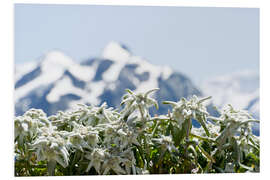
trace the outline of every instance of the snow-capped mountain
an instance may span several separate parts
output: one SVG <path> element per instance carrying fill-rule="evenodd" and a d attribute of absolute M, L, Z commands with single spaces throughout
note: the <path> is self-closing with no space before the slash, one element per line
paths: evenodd
<path fill-rule="evenodd" d="M 153 88 L 161 88 L 154 95 L 160 106 L 159 110 L 151 109 L 151 113 L 167 113 L 169 107 L 161 102 L 165 100 L 177 101 L 182 97 L 187 97 L 194 94 L 198 96 L 212 96 L 213 104 L 221 108 L 226 104 L 231 103 L 235 108 L 246 109 L 252 113 L 255 118 L 259 118 L 259 74 L 249 71 L 244 71 L 210 79 L 204 82 L 200 87 L 201 91 L 196 87 L 188 77 L 165 66 L 158 66 L 151 64 L 142 58 L 134 55 L 129 52 L 128 48 L 116 42 L 110 42 L 104 49 L 101 57 L 89 59 L 79 63 L 60 51 L 55 50 L 45 53 L 39 60 L 20 65 L 16 65 L 15 70 L 15 110 L 16 116 L 21 115 L 30 108 L 37 108 L 42 109 L 49 115 L 55 114 L 58 110 L 67 110 L 76 107 L 77 103 L 99 105 L 106 101 L 108 105 L 117 108 L 127 87 L 136 92 L 144 92 Z M 208 104 L 208 111 L 213 115 L 217 115 L 217 112 Z M 259 134 L 259 126 L 257 123 L 253 128 L 255 134 Z"/>
<path fill-rule="evenodd" d="M 259 108 L 260 110 L 259 103 L 259 73 L 254 71 L 246 70 L 237 72 L 209 79 L 201 84 L 200 88 L 205 95 L 211 95 L 212 97 L 213 104 L 221 108 L 225 106 L 226 104 L 230 104 L 234 107 L 238 109 L 246 109 L 251 113 L 254 118 L 259 119 L 260 117 Z M 259 124 L 255 124 L 254 129 L 255 131 L 259 131 Z"/>
<path fill-rule="evenodd" d="M 212 100 L 215 105 L 222 107 L 227 104 L 231 104 L 237 108 L 250 110 L 254 116 L 259 117 L 259 73 L 251 71 L 245 70 L 226 75 L 213 78 L 214 79 L 209 79 L 203 83 L 202 82 L 201 88 L 204 94 L 213 96 Z"/>
<path fill-rule="evenodd" d="M 132 55 L 126 47 L 115 42 L 110 42 L 104 49 L 100 58 L 94 58 L 78 63 L 60 51 L 51 51 L 47 53 L 38 61 L 33 62 L 15 67 L 15 111 L 16 115 L 20 115 L 30 108 L 41 108 L 49 115 L 54 114 L 60 110 L 66 110 L 74 107 L 79 103 L 99 105 L 106 101 L 109 106 L 117 107 L 126 88 L 128 88 L 136 92 L 141 92 L 158 87 L 161 89 L 153 95 L 159 101 L 160 107 L 158 112 L 153 111 L 153 113 L 166 113 L 169 106 L 162 105 L 161 101 L 168 100 L 176 101 L 183 97 L 187 97 L 194 94 L 200 96 L 201 92 L 196 88 L 188 77 L 178 72 L 173 71 L 170 67 L 156 66 L 149 63 L 140 57 Z"/>

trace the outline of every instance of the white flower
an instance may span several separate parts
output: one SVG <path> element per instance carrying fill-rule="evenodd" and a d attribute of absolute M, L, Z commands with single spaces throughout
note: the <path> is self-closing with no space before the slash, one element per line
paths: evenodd
<path fill-rule="evenodd" d="M 100 167 L 101 169 L 101 163 L 104 162 L 105 158 L 106 151 L 104 149 L 96 148 L 95 148 L 90 155 L 86 155 L 86 158 L 90 160 L 90 162 L 86 170 L 87 173 L 91 168 L 92 167 L 96 168 L 94 169 L 99 173 L 97 174 L 101 174 L 100 169 L 101 171 Z"/>
<path fill-rule="evenodd" d="M 108 173 L 111 169 L 112 170 L 117 174 L 126 174 L 126 172 L 121 168 L 120 164 L 125 162 L 126 161 L 118 156 L 107 156 L 102 166 L 103 172 L 104 175 Z"/>
<path fill-rule="evenodd" d="M 47 160 L 48 162 L 53 160 L 59 163 L 61 166 L 66 167 L 68 166 L 69 156 L 68 150 L 66 149 L 64 140 L 62 138 L 58 137 L 46 137 L 42 136 L 44 137 L 39 137 L 32 145 L 35 150 L 36 148 L 36 152 L 38 160 L 38 161 Z"/>
<path fill-rule="evenodd" d="M 52 126 L 48 127 L 44 127 L 40 129 L 40 136 L 35 140 L 31 146 L 36 150 L 37 157 L 38 161 L 47 160 L 48 162 L 53 161 L 54 161 L 58 162 L 61 166 L 66 167 L 68 166 L 69 156 L 68 149 L 67 151 L 66 144 L 66 140 L 62 137 L 60 132 L 56 131 L 56 127 Z"/>
<path fill-rule="evenodd" d="M 161 135 L 160 138 L 153 138 L 152 140 L 156 141 L 159 145 L 160 144 L 162 149 L 167 150 L 170 152 L 172 152 L 172 150 L 177 151 L 178 151 L 174 145 L 174 143 L 171 136 L 167 136 Z"/>
<path fill-rule="evenodd" d="M 158 104 L 156 100 L 152 98 L 149 97 L 149 94 L 159 89 L 153 89 L 143 94 L 141 93 L 136 94 L 130 90 L 128 89 L 125 90 L 129 93 L 125 95 L 124 94 L 121 104 L 122 105 L 126 104 L 125 105 L 125 106 L 121 113 L 124 120 L 134 112 L 136 111 L 134 110 L 138 110 L 141 117 L 140 121 L 141 120 L 144 124 L 146 122 L 146 118 L 149 117 L 150 117 L 148 110 L 148 108 L 154 105 L 158 110 Z"/>
<path fill-rule="evenodd" d="M 189 101 L 184 98 L 181 98 L 180 101 L 176 102 L 168 101 L 162 102 L 165 104 L 169 104 L 173 107 L 172 114 L 172 118 L 178 121 L 178 124 L 181 129 L 183 123 L 188 119 L 189 120 L 192 118 L 196 119 L 203 127 L 207 134 L 209 134 L 207 129 L 206 126 L 206 116 L 208 116 L 209 115 L 206 109 L 205 105 L 203 105 L 203 102 L 211 97 L 204 98 L 200 100 L 194 95 Z"/>

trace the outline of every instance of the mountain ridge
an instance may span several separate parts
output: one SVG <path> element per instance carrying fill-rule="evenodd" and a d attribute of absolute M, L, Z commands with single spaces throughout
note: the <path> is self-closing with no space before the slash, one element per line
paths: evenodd
<path fill-rule="evenodd" d="M 115 42 L 110 42 L 104 49 L 101 57 L 88 60 L 76 64 L 70 57 L 66 56 L 63 52 L 54 50 L 47 53 L 41 58 L 41 60 L 26 71 L 21 71 L 21 77 L 17 76 L 15 87 L 16 115 L 22 114 L 25 109 L 38 106 L 34 103 L 31 103 L 34 96 L 35 100 L 40 99 L 39 104 L 48 105 L 54 107 L 52 104 L 59 104 L 62 98 L 66 102 L 70 101 L 67 106 L 70 107 L 77 103 L 82 103 L 95 105 L 99 105 L 106 100 L 109 106 L 115 106 L 119 104 L 122 96 L 125 92 L 125 89 L 128 88 L 136 92 L 143 92 L 153 88 L 162 87 L 160 92 L 155 94 L 159 101 L 164 100 L 172 100 L 177 101 L 181 97 L 186 97 L 194 94 L 201 95 L 200 91 L 196 88 L 188 77 L 178 72 L 174 72 L 169 66 L 159 66 L 153 65 L 138 56 L 132 55 L 128 49 Z M 45 111 L 48 115 L 56 113 L 58 110 L 49 110 L 50 108 Z M 161 106 L 161 110 L 165 111 L 165 107 Z M 65 110 L 65 108 L 60 108 L 60 110 Z"/>
<path fill-rule="evenodd" d="M 150 112 L 153 114 L 163 114 L 168 112 L 169 107 L 161 103 L 165 100 L 176 101 L 183 97 L 187 98 L 193 95 L 202 96 L 212 95 L 212 101 L 208 103 L 208 110 L 214 115 L 218 114 L 212 107 L 212 103 L 220 108 L 229 103 L 240 103 L 240 109 L 247 109 L 254 114 L 256 118 L 259 118 L 259 92 L 256 83 L 258 79 L 254 74 L 246 72 L 218 77 L 205 82 L 198 88 L 189 77 L 166 66 L 159 66 L 151 64 L 142 58 L 138 56 L 133 55 L 127 47 L 115 42 L 110 42 L 104 49 L 100 57 L 91 58 L 78 63 L 61 51 L 57 50 L 50 51 L 46 53 L 40 58 L 38 62 L 33 62 L 15 67 L 15 115 L 22 115 L 27 109 L 34 108 L 42 109 L 49 115 L 55 114 L 60 110 L 62 111 L 74 108 L 77 104 L 100 105 L 105 102 L 112 107 L 119 108 L 120 101 L 127 88 L 137 93 L 146 91 L 155 88 L 161 89 L 153 95 L 157 100 L 160 106 L 158 111 L 151 107 Z M 254 83 L 249 83 L 253 76 Z M 256 126 L 257 132 L 260 127 Z M 244 94 L 243 89 L 246 91 Z"/>
<path fill-rule="evenodd" d="M 250 111 L 252 106 L 259 102 L 259 73 L 255 71 L 247 70 L 240 71 L 215 77 L 207 80 L 202 83 L 201 88 L 202 92 L 206 95 L 211 95 L 213 103 L 214 104 L 221 108 L 227 104 L 231 104 L 235 107 L 239 109 L 245 109 Z M 259 112 L 251 111 L 256 118 L 259 118 Z"/>

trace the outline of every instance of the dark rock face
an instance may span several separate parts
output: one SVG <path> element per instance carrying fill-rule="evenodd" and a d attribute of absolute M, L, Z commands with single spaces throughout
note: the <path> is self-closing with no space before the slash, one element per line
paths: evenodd
<path fill-rule="evenodd" d="M 26 74 L 15 83 L 15 89 L 20 87 L 35 79 L 36 77 L 40 75 L 41 71 L 41 69 L 39 65 L 37 68 L 36 68 L 32 71 Z"/>
<path fill-rule="evenodd" d="M 16 116 L 21 115 L 27 110 L 31 108 L 41 109 L 48 115 L 56 114 L 59 111 L 63 111 L 67 109 L 68 107 L 68 103 L 72 102 L 71 101 L 80 99 L 80 97 L 76 95 L 72 94 L 67 94 L 60 97 L 60 100 L 54 103 L 51 103 L 47 101 L 46 97 L 54 86 L 55 85 L 51 84 L 48 86 L 40 87 L 31 92 L 25 97 L 21 98 L 19 102 L 15 104 L 15 114 Z M 27 109 L 24 107 L 27 106 Z"/>
<path fill-rule="evenodd" d="M 118 107 L 121 101 L 122 96 L 126 93 L 125 89 L 135 90 L 136 89 L 136 85 L 132 82 L 132 79 L 136 78 L 140 81 L 147 81 L 149 78 L 149 72 L 145 72 L 141 74 L 137 74 L 135 71 L 138 65 L 136 64 L 129 64 L 125 65 L 121 71 L 120 71 L 118 79 L 114 84 L 115 84 L 115 90 L 105 89 L 104 93 L 99 97 L 104 103 L 106 101 L 108 105 L 113 107 L 120 108 L 122 107 Z"/>
<path fill-rule="evenodd" d="M 74 65 L 68 60 L 61 59 L 60 63 L 58 65 L 63 74 L 60 74 L 59 78 L 46 84 L 39 83 L 43 85 L 33 89 L 28 87 L 27 89 L 31 89 L 26 95 L 16 101 L 15 110 L 16 116 L 21 115 L 30 108 L 35 108 L 42 109 L 48 116 L 54 114 L 58 111 L 63 111 L 69 109 L 70 102 L 87 99 L 84 103 L 89 105 L 93 103 L 85 97 L 87 94 L 92 95 L 93 89 L 102 87 L 96 95 L 100 105 L 105 101 L 109 106 L 121 109 L 120 104 L 122 96 L 126 93 L 125 89 L 136 90 L 141 83 L 151 83 L 151 81 L 157 82 L 157 86 L 160 90 L 153 95 L 158 102 L 159 108 L 157 111 L 154 107 L 150 108 L 151 115 L 168 113 L 171 107 L 162 103 L 164 100 L 177 101 L 183 97 L 188 98 L 193 95 L 201 96 L 202 94 L 187 76 L 177 72 L 172 72 L 165 80 L 162 73 L 159 76 L 157 71 L 162 69 L 150 65 L 140 58 L 138 61 L 126 61 L 122 59 L 132 56 L 128 47 L 121 45 L 118 46 L 114 44 L 111 51 L 107 49 L 106 53 L 111 52 L 112 56 L 101 58 L 90 58 L 78 64 L 78 71 L 80 70 L 80 67 L 94 69 L 94 76 L 93 72 L 89 72 L 89 80 L 82 80 L 86 78 L 80 78 L 80 72 L 75 72 L 76 77 L 69 68 Z M 43 71 L 42 63 L 38 63 L 36 68 L 25 74 L 15 83 L 15 90 L 28 86 L 28 83 L 42 75 L 50 72 L 48 66 L 46 72 Z M 120 67 L 113 70 L 118 72 L 110 72 L 117 74 L 117 79 L 111 82 L 103 78 L 104 73 L 108 71 L 113 66 L 118 63 L 120 63 Z M 60 94 L 56 101 L 51 102 L 48 100 L 48 96 L 53 90 L 56 94 Z M 59 87 L 58 83 L 65 79 L 69 79 L 72 85 L 63 83 L 62 86 L 68 86 L 66 87 Z M 66 58 L 58 52 L 51 54 L 50 59 L 55 54 L 59 57 Z M 53 60 L 49 60 L 48 65 L 55 66 Z M 214 115 L 215 111 L 209 106 L 209 109 Z M 97 87 L 100 82 L 104 86 Z M 119 58 L 114 56 L 118 53 Z M 194 120 L 194 124 L 197 125 L 197 124 Z"/>
<path fill-rule="evenodd" d="M 86 83 L 83 81 L 76 79 L 67 69 L 64 73 L 63 77 L 67 77 L 66 76 L 70 78 L 72 82 L 72 84 L 76 87 L 83 89 L 85 88 Z"/>
<path fill-rule="evenodd" d="M 126 93 L 125 89 L 129 89 L 133 91 L 141 91 L 146 85 L 147 89 L 160 88 L 153 96 L 158 102 L 159 106 L 158 110 L 153 107 L 149 108 L 152 116 L 162 114 L 167 114 L 171 107 L 162 103 L 164 101 L 179 101 L 181 97 L 188 98 L 194 95 L 205 96 L 192 82 L 188 77 L 178 72 L 174 72 L 169 68 L 165 68 L 152 65 L 139 57 L 133 56 L 128 47 L 114 42 L 107 45 L 104 50 L 101 58 L 90 58 L 78 64 L 74 62 L 68 57 L 61 52 L 55 51 L 44 55 L 41 62 L 18 79 L 15 83 L 15 116 L 21 115 L 29 109 L 32 108 L 42 109 L 48 116 L 55 114 L 59 111 L 64 111 L 71 108 L 71 104 L 79 103 L 83 103 L 87 105 L 101 105 L 104 101 L 111 107 L 121 109 L 120 104 L 122 96 Z M 247 109 L 257 111 L 256 109 L 259 102 L 259 97 L 249 102 Z M 213 116 L 220 116 L 210 103 L 207 107 L 207 111 Z M 252 89 L 253 86 L 249 84 L 250 78 L 246 82 L 243 78 L 243 82 L 249 85 L 239 85 L 245 90 Z M 253 132 L 257 135 L 259 134 L 259 128 L 256 124 L 253 128 Z M 193 125 L 197 127 L 201 125 L 193 119 Z M 258 81 L 257 76 L 254 76 L 256 81 Z M 107 72 L 111 73 L 112 79 L 110 76 Z M 217 81 L 222 85 L 225 83 Z M 89 69 L 89 77 L 87 73 Z"/>
<path fill-rule="evenodd" d="M 168 79 L 164 80 L 160 77 L 159 76 L 158 83 L 160 90 L 156 92 L 156 98 L 160 106 L 158 111 L 154 112 L 155 113 L 160 114 L 167 113 L 170 108 L 166 105 L 162 104 L 163 101 L 178 101 L 183 97 L 187 98 L 193 95 L 201 96 L 201 92 L 193 85 L 190 79 L 189 79 L 185 76 L 179 73 L 173 73 Z"/>
<path fill-rule="evenodd" d="M 80 65 L 85 66 L 92 66 L 95 62 L 99 60 L 98 58 L 89 58 L 91 59 L 84 60 L 84 61 L 80 63 Z"/>
<path fill-rule="evenodd" d="M 55 114 L 59 110 L 63 111 L 69 108 L 69 103 L 75 100 L 81 99 L 83 97 L 70 93 L 61 96 L 57 102 L 49 102 L 46 98 L 47 96 L 55 86 L 56 83 L 64 78 L 70 79 L 73 86 L 83 90 L 90 94 L 92 92 L 86 89 L 87 85 L 91 85 L 92 82 L 96 82 L 103 81 L 102 76 L 113 64 L 113 60 L 105 59 L 90 59 L 81 63 L 81 66 L 90 66 L 97 65 L 96 73 L 92 81 L 88 82 L 78 79 L 67 69 L 59 79 L 52 83 L 46 86 L 39 87 L 27 93 L 27 95 L 18 101 L 15 106 L 16 115 L 22 115 L 28 108 L 39 108 L 44 110 L 49 115 Z M 166 100 L 177 101 L 182 97 L 188 98 L 190 96 L 194 95 L 200 96 L 201 92 L 196 88 L 188 77 L 180 73 L 173 73 L 165 80 L 160 76 L 157 80 L 160 90 L 155 93 L 155 97 L 159 104 L 159 109 L 151 108 L 150 111 L 151 115 L 158 114 L 163 114 L 168 112 L 169 106 L 161 103 Z M 112 89 L 105 86 L 103 93 L 99 95 L 100 103 L 106 102 L 110 106 L 122 109 L 119 106 L 122 96 L 126 93 L 125 89 L 137 90 L 136 84 L 134 84 L 134 79 L 140 82 L 149 81 L 151 69 L 140 74 L 136 72 L 136 68 L 140 68 L 138 64 L 134 63 L 126 63 L 121 69 L 117 80 L 113 82 L 114 88 Z M 15 89 L 27 84 L 27 83 L 36 78 L 42 73 L 40 65 L 32 71 L 24 75 L 21 79 L 16 82 Z M 86 103 L 91 104 L 91 101 Z"/>
<path fill-rule="evenodd" d="M 113 61 L 109 60 L 102 60 L 99 64 L 97 69 L 96 74 L 94 78 L 94 81 L 98 81 L 102 80 L 102 76 L 103 72 L 105 72 L 113 63 Z"/>
<path fill-rule="evenodd" d="M 51 84 L 45 87 L 40 87 L 28 93 L 28 95 L 20 99 L 20 101 L 15 104 L 15 112 L 16 116 L 21 115 L 28 109 L 32 108 L 41 109 L 46 113 L 51 113 L 52 106 L 46 99 L 47 94 L 48 94 L 53 87 L 53 85 Z M 41 92 L 43 93 L 40 93 Z"/>

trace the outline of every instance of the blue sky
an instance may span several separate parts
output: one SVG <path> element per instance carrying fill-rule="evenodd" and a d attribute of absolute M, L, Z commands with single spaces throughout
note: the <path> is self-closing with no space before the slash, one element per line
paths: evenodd
<path fill-rule="evenodd" d="M 15 63 L 22 63 L 36 59 L 46 52 L 52 49 L 59 49 L 76 60 L 81 61 L 90 57 L 99 56 L 107 43 L 113 40 L 127 45 L 135 55 L 142 56 L 150 62 L 157 65 L 169 65 L 174 69 L 184 73 L 190 77 L 197 83 L 204 79 L 214 76 L 241 70 L 248 69 L 259 71 L 259 9 L 253 8 L 232 8 L 178 7 L 157 7 L 135 6 L 105 6 L 83 5 L 59 5 L 15 4 Z"/>

